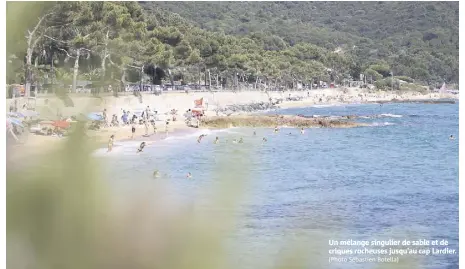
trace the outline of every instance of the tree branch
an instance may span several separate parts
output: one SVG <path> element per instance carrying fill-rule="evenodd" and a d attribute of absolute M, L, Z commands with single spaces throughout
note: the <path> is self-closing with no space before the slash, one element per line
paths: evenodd
<path fill-rule="evenodd" d="M 58 40 L 58 39 L 51 37 L 47 35 L 45 35 L 43 36 L 54 41 L 66 44 L 68 44 L 69 41 Z"/>
<path fill-rule="evenodd" d="M 32 39 L 35 33 L 45 18 L 54 13 L 50 13 L 46 14 L 40 18 L 38 23 L 36 25 L 32 31 L 28 30 L 28 37 L 27 35 L 28 41 L 28 47 L 30 47 Z"/>
<path fill-rule="evenodd" d="M 73 56 L 72 56 L 68 53 L 69 52 L 64 49 L 58 48 L 58 50 L 61 50 L 65 52 L 69 58 L 77 58 Z"/>

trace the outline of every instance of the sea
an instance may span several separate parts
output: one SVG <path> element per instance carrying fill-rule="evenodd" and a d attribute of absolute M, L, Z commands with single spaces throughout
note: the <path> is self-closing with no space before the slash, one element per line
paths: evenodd
<path fill-rule="evenodd" d="M 129 194 L 135 196 L 162 182 L 164 192 L 158 194 L 182 204 L 197 208 L 221 208 L 214 202 L 209 202 L 215 191 L 224 193 L 220 196 L 237 198 L 233 213 L 235 221 L 224 245 L 224 250 L 232 268 L 276 268 L 286 257 L 292 259 L 294 254 L 304 260 L 305 268 L 378 268 L 382 265 L 392 269 L 403 263 L 411 264 L 404 268 L 422 268 L 439 269 L 458 268 L 459 198 L 459 108 L 458 104 L 445 104 L 394 103 L 390 104 L 355 104 L 284 109 L 266 112 L 272 113 L 314 116 L 331 116 L 352 115 L 363 116 L 355 120 L 369 123 L 367 127 L 333 129 L 323 128 L 309 128 L 302 135 L 299 129 L 283 127 L 277 134 L 268 128 L 234 128 L 222 130 L 200 130 L 180 136 L 174 136 L 147 146 L 142 153 L 136 153 L 139 141 L 119 142 L 111 154 L 106 154 L 104 148 L 94 153 L 105 163 L 107 178 L 116 195 Z M 398 263 L 383 264 L 376 258 L 389 256 L 359 251 L 405 250 L 390 256 L 398 258 Z M 456 254 L 432 254 L 432 249 L 446 248 L 454 250 Z M 381 242 L 398 239 L 399 245 L 381 247 Z M 196 138 L 201 134 L 207 134 L 199 144 Z M 211 222 L 222 221 L 219 217 L 212 215 Z M 358 260 L 354 258 L 375 258 L 377 261 Z M 161 176 L 153 178 L 153 170 L 158 170 Z M 238 185 L 221 185 L 225 181 Z M 212 143 L 217 136 L 219 144 Z M 234 143 L 241 138 L 244 143 Z M 191 172 L 191 179 L 185 176 Z"/>

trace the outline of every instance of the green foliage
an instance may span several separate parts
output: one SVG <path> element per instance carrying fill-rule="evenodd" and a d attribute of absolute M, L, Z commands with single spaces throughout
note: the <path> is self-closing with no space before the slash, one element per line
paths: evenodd
<path fill-rule="evenodd" d="M 404 81 L 408 83 L 413 83 L 414 81 L 415 80 L 411 78 L 406 76 L 394 76 L 394 78 L 400 80 Z"/>
<path fill-rule="evenodd" d="M 383 77 L 387 77 L 391 75 L 390 67 L 388 65 L 380 64 L 374 64 L 376 65 L 372 65 L 368 68 L 376 72 L 382 76 Z"/>
<path fill-rule="evenodd" d="M 206 30 L 241 36 L 248 36 L 265 49 L 284 49 L 288 46 L 294 46 L 298 43 L 312 44 L 331 51 L 340 48 L 347 54 L 353 55 L 355 60 L 362 65 L 364 70 L 376 61 L 383 60 L 393 69 L 395 75 L 405 75 L 421 81 L 458 81 L 458 17 L 458 2 L 440 2 L 432 4 L 428 2 L 255 2 L 230 2 L 222 3 L 200 2 L 145 2 L 141 5 L 152 12 L 160 9 L 176 13 Z M 419 70 L 409 72 L 417 66 L 427 71 Z M 276 36 L 287 44 L 275 45 L 280 43 Z M 388 76 L 379 70 L 373 69 L 384 76 Z"/>
<path fill-rule="evenodd" d="M 458 27 L 453 25 L 458 19 L 453 3 L 439 3 L 434 10 L 421 8 L 428 3 L 362 3 L 317 2 L 279 3 L 263 2 L 249 3 L 231 2 L 220 4 L 216 3 L 136 2 L 57 2 L 35 14 L 34 18 L 52 9 L 53 13 L 40 28 L 39 32 L 55 39 L 41 37 L 34 53 L 40 64 L 50 64 L 52 54 L 58 60 L 57 67 L 72 68 L 75 62 L 66 55 L 76 56 L 77 48 L 87 48 L 91 53 L 82 53 L 79 62 L 79 73 L 88 74 L 99 67 L 101 80 L 107 80 L 110 75 L 135 82 L 140 79 L 137 68 L 145 64 L 150 64 L 165 69 L 174 69 L 189 82 L 198 81 L 199 67 L 203 73 L 208 68 L 214 77 L 218 74 L 220 79 L 233 79 L 238 73 L 246 81 L 254 80 L 259 77 L 268 84 L 292 85 L 297 80 L 306 82 L 324 79 L 338 83 L 345 79 L 358 78 L 361 71 L 375 80 L 388 77 L 392 69 L 395 75 L 411 77 L 417 81 L 429 82 L 440 81 L 458 81 Z M 448 15 L 445 21 L 425 19 L 427 27 L 419 22 L 417 17 L 434 15 L 440 12 Z M 18 37 L 15 42 L 22 44 L 18 52 L 9 45 L 9 53 L 18 53 L 18 60 L 24 56 L 25 40 Z M 32 19 L 16 30 L 22 32 L 34 28 L 34 20 Z M 414 14 L 413 19 L 405 17 L 398 14 Z M 390 23 L 395 17 L 400 28 Z M 388 16 L 383 12 L 389 9 Z M 10 64 L 12 71 L 15 64 Z"/>
<path fill-rule="evenodd" d="M 383 77 L 384 76 L 380 74 L 376 71 L 370 68 L 369 68 L 365 70 L 364 74 L 366 77 L 376 81 L 382 79 Z"/>

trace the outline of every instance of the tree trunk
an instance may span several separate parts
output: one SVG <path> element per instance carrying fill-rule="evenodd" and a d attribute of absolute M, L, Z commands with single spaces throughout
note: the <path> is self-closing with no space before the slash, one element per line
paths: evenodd
<path fill-rule="evenodd" d="M 73 77 L 72 92 L 76 93 L 77 81 L 79 65 L 80 52 L 80 48 L 76 50 L 76 56 L 74 66 L 73 73 Z"/>
<path fill-rule="evenodd" d="M 174 82 L 172 74 L 170 69 L 169 68 L 167 69 L 169 76 L 172 87 L 173 91 L 174 90 L 174 86 L 175 88 L 174 83 Z"/>
<path fill-rule="evenodd" d="M 32 41 L 37 30 L 44 19 L 48 16 L 52 14 L 52 12 L 41 17 L 36 25 L 32 31 L 28 30 L 27 43 L 27 53 L 26 57 L 25 76 L 25 96 L 30 97 L 31 84 L 32 76 L 31 68 L 32 64 L 32 53 L 40 38 L 39 36 L 33 43 Z"/>
<path fill-rule="evenodd" d="M 102 83 L 105 79 L 106 71 L 106 59 L 108 56 L 108 52 L 107 48 L 108 44 L 109 31 L 107 31 L 106 36 L 105 43 L 105 47 L 103 52 L 102 63 L 101 61 L 102 78 Z"/>
<path fill-rule="evenodd" d="M 198 84 L 200 88 L 201 80 L 201 69 L 199 64 L 198 67 Z"/>
<path fill-rule="evenodd" d="M 121 81 L 122 85 L 122 90 L 120 91 L 124 91 L 125 90 L 125 86 L 126 80 L 125 81 L 126 74 L 126 70 L 124 67 L 122 71 Z"/>
<path fill-rule="evenodd" d="M 25 96 L 29 97 L 30 96 L 31 84 L 32 76 L 31 78 L 32 72 L 31 73 L 32 59 L 32 51 L 33 49 L 31 47 L 27 49 L 27 55 L 25 73 Z"/>

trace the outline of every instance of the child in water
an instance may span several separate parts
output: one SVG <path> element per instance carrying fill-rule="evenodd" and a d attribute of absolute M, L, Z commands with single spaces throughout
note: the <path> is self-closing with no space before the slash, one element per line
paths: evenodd
<path fill-rule="evenodd" d="M 186 177 L 189 178 L 193 177 L 191 176 L 193 175 L 189 172 L 188 172 Z"/>
<path fill-rule="evenodd" d="M 219 137 L 216 137 L 214 141 L 214 144 L 217 144 L 219 141 Z"/>
<path fill-rule="evenodd" d="M 449 139 L 452 140 L 454 140 L 456 138 L 452 135 L 450 135 Z"/>
<path fill-rule="evenodd" d="M 274 130 L 275 133 L 278 133 L 279 130 L 277 125 Z"/>
<path fill-rule="evenodd" d="M 304 128 L 301 128 L 300 132 L 302 133 L 300 134 L 304 134 L 305 130 L 304 132 Z"/>
<path fill-rule="evenodd" d="M 108 143 L 108 151 L 106 152 L 111 152 L 112 150 L 114 139 L 114 135 L 111 135 L 109 140 Z"/>
<path fill-rule="evenodd" d="M 143 142 L 140 144 L 140 146 L 137 151 L 137 153 L 138 153 L 142 152 L 146 144 L 147 143 Z"/>

